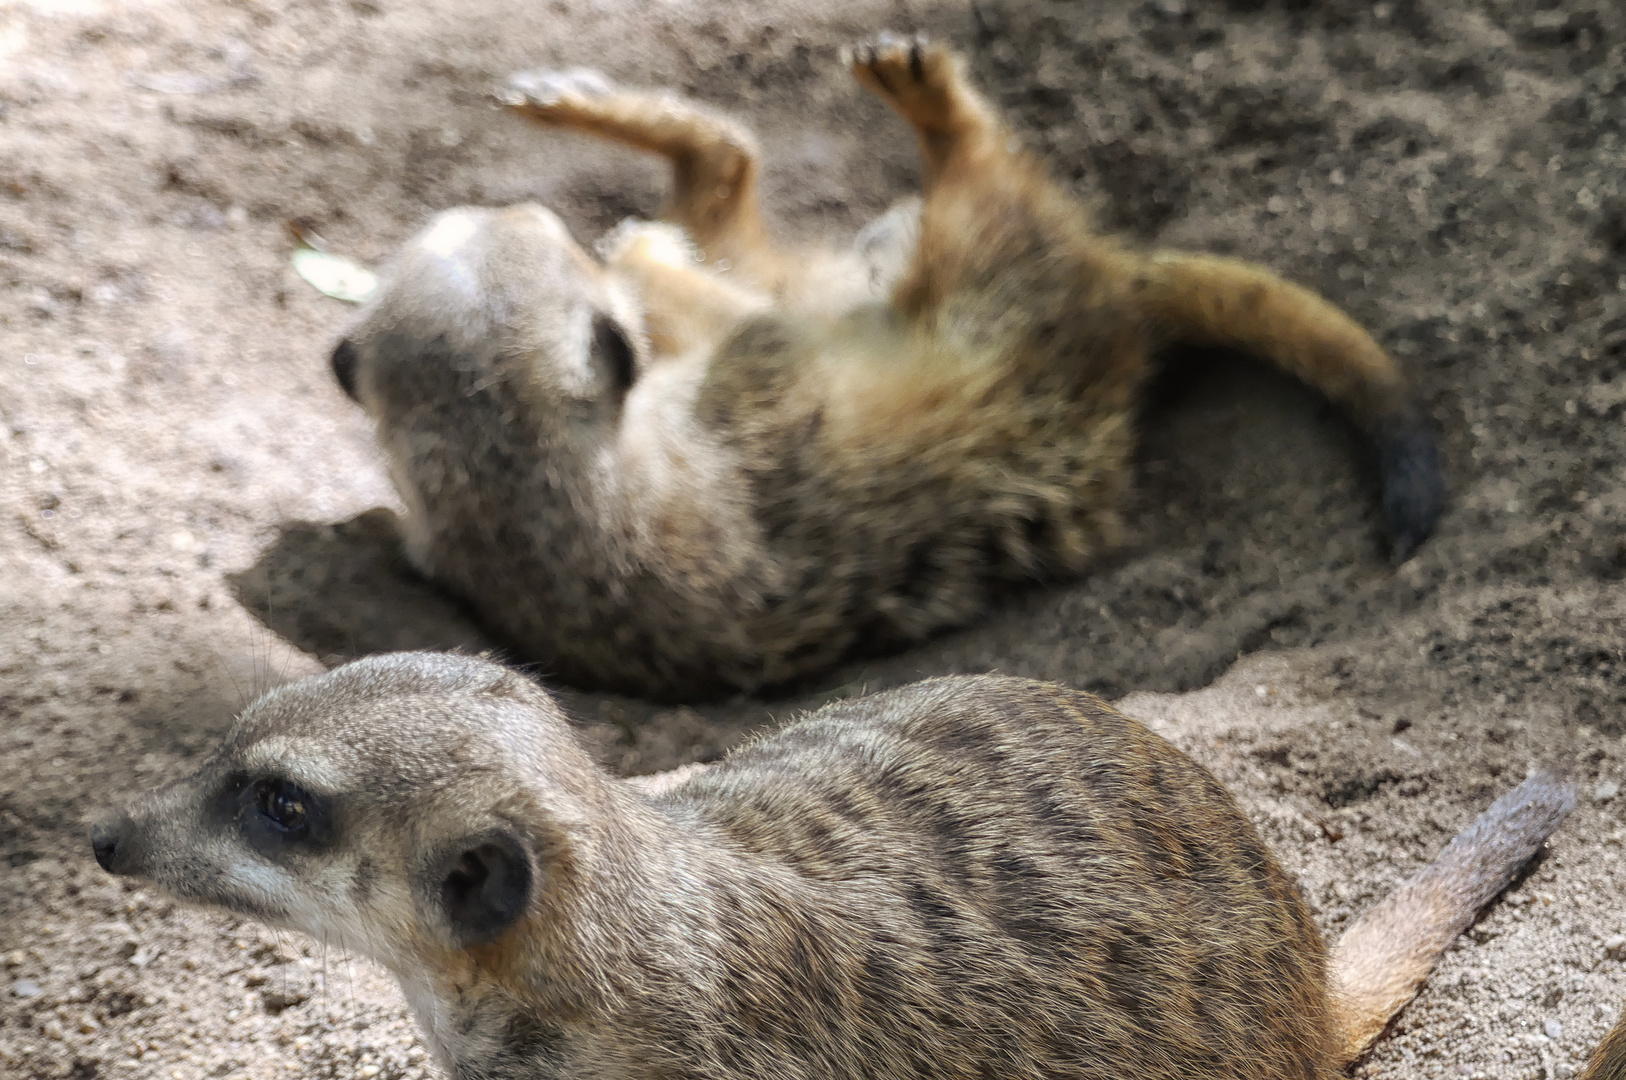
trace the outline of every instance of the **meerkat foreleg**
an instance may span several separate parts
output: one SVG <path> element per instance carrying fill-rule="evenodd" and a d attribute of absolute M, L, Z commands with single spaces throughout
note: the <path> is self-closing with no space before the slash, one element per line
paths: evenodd
<path fill-rule="evenodd" d="M 544 72 L 514 76 L 504 94 L 504 101 L 514 110 L 538 123 L 587 133 L 665 157 L 673 167 L 673 187 L 660 216 L 686 229 L 709 265 L 728 268 L 771 292 L 779 292 L 792 270 L 761 219 L 758 198 L 759 154 L 754 137 L 742 126 L 672 94 L 621 90 L 596 72 L 580 69 L 564 73 Z"/>
<path fill-rule="evenodd" d="M 769 306 L 770 297 L 701 266 L 701 255 L 682 231 L 669 224 L 627 220 L 598 243 L 599 253 L 615 276 L 631 285 L 641 302 L 652 354 L 658 358 L 677 357 L 713 347 L 742 319 Z"/>

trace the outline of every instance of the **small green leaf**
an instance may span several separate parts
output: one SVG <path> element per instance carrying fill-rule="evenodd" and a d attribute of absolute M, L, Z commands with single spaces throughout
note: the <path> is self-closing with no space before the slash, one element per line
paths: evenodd
<path fill-rule="evenodd" d="M 362 303 L 377 289 L 378 277 L 370 270 L 346 258 L 302 244 L 293 251 L 292 258 L 294 267 L 301 277 L 324 294 L 347 302 Z"/>

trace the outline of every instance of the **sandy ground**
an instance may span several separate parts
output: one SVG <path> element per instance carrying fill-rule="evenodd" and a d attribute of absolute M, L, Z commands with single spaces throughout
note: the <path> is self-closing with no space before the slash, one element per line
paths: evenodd
<path fill-rule="evenodd" d="M 936 5 L 470 0 L 393 4 L 364 0 L 0 0 L 0 1076 L 13 1077 L 423 1077 L 426 1056 L 390 982 L 365 964 L 216 915 L 182 909 L 98 871 L 83 835 L 98 809 L 188 767 L 254 691 L 353 655 L 402 646 L 482 646 L 480 631 L 453 605 L 404 573 L 389 543 L 390 492 L 362 417 L 330 381 L 325 356 L 349 312 L 292 275 L 284 221 L 303 217 L 342 250 L 377 261 L 440 207 L 537 199 L 557 208 L 584 239 L 657 202 L 663 177 L 648 161 L 531 129 L 488 104 L 483 93 L 514 68 L 591 63 L 626 81 L 676 86 L 749 116 L 769 152 L 769 201 L 788 233 L 850 232 L 916 182 L 914 151 L 901 125 L 854 88 L 835 60 L 838 45 L 881 27 L 930 29 L 961 44 L 1027 141 L 1133 238 L 1251 256 L 1326 292 L 1364 321 L 1412 368 L 1444 434 L 1454 501 L 1435 539 L 1398 572 L 1385 561 L 1370 475 L 1348 430 L 1315 397 L 1231 357 L 1177 356 L 1148 417 L 1130 547 L 1082 584 L 1018 594 L 990 621 L 903 655 L 854 664 L 790 699 L 673 709 L 572 692 L 565 697 L 610 767 L 632 774 L 714 756 L 748 730 L 809 704 L 938 672 L 999 670 L 1060 680 L 1123 700 L 1232 785 L 1334 934 L 1537 763 L 1572 766 L 1584 799 L 1539 869 L 1457 946 L 1358 1076 L 1527 1078 L 1570 1076 L 1626 998 L 1623 886 L 1626 568 L 1626 13 L 1615 0 L 1174 0 Z"/>

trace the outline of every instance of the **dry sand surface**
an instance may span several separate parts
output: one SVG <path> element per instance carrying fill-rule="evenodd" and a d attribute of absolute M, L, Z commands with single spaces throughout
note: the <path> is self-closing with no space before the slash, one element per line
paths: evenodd
<path fill-rule="evenodd" d="M 1318 399 L 1233 357 L 1175 356 L 1146 421 L 1130 547 L 1081 584 L 1017 594 L 988 622 L 900 656 L 857 663 L 786 699 L 671 709 L 603 695 L 565 695 L 609 766 L 633 774 L 714 756 L 748 730 L 816 702 L 937 672 L 995 670 L 1051 678 L 1119 698 L 1231 784 L 1334 934 L 1538 762 L 1573 767 L 1583 801 L 1539 868 L 1452 950 L 1359 1076 L 1524 1078 L 1570 1076 L 1626 999 L 1623 889 L 1626 564 L 1626 10 L 1615 0 L 1170 0 L 924 5 L 504 0 L 0 0 L 0 1075 L 23 1077 L 418 1077 L 431 1069 L 391 983 L 367 965 L 223 916 L 188 910 L 104 875 L 91 860 L 84 829 L 100 807 L 190 767 L 254 690 L 372 650 L 485 644 L 463 612 L 403 571 L 389 541 L 391 493 L 363 418 L 331 382 L 325 356 L 350 311 L 293 276 L 284 221 L 304 218 L 341 250 L 377 262 L 440 207 L 537 199 L 558 209 L 583 239 L 657 204 L 663 177 L 650 162 L 529 127 L 490 105 L 484 93 L 514 68 L 590 63 L 627 82 L 675 86 L 746 115 L 764 136 L 771 206 L 788 233 L 850 232 L 917 181 L 914 150 L 903 126 L 850 84 L 836 49 L 873 29 L 923 27 L 960 44 L 1025 139 L 1135 240 L 1243 254 L 1318 288 L 1355 313 L 1413 370 L 1445 438 L 1453 502 L 1435 538 L 1398 571 L 1387 563 L 1361 446 Z"/>

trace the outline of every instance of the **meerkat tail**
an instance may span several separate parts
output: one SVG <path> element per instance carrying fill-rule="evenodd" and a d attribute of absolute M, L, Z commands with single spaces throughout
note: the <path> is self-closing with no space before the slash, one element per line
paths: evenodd
<path fill-rule="evenodd" d="M 1621 1018 L 1593 1052 L 1580 1080 L 1626 1080 L 1626 1013 Z"/>
<path fill-rule="evenodd" d="M 1160 251 L 1148 260 L 1148 312 L 1172 339 L 1193 344 L 1233 346 L 1254 353 L 1315 388 L 1351 415 L 1374 445 L 1395 563 L 1403 561 L 1431 532 L 1444 506 L 1444 487 L 1438 450 L 1430 420 L 1412 395 L 1404 375 L 1382 347 L 1352 319 L 1315 292 L 1282 280 L 1257 265 L 1223 257 Z"/>
<path fill-rule="evenodd" d="M 1347 929 L 1331 953 L 1330 968 L 1334 1014 L 1342 1042 L 1341 1065 L 1354 1061 L 1379 1037 L 1392 1017 L 1414 996 L 1441 953 L 1505 889 L 1574 808 L 1575 786 L 1553 771 L 1536 774 L 1498 800 L 1445 848 L 1439 857 Z"/>

